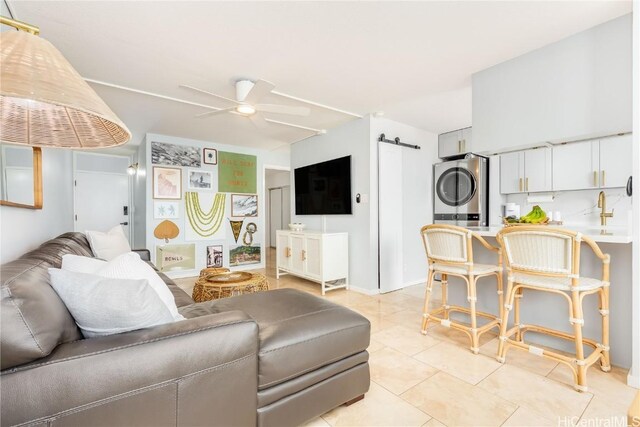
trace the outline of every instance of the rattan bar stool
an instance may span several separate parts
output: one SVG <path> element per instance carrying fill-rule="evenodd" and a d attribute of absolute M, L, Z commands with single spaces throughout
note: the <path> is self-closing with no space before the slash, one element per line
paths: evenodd
<path fill-rule="evenodd" d="M 589 366 L 599 360 L 601 369 L 606 372 L 610 371 L 609 338 L 609 274 L 610 256 L 603 253 L 593 240 L 573 231 L 542 226 L 520 226 L 505 228 L 496 236 L 505 255 L 508 277 L 505 308 L 503 314 L 497 360 L 504 363 L 507 350 L 511 346 L 569 365 L 574 375 L 574 387 L 580 391 L 587 391 L 586 373 Z M 569 311 L 569 321 L 573 328 L 573 334 L 537 325 L 525 325 L 520 322 L 520 306 L 524 289 L 543 291 L 562 295 L 568 303 Z M 584 323 L 582 304 L 584 297 L 593 294 L 598 294 L 602 326 L 602 344 L 583 337 L 582 330 Z M 557 337 L 575 342 L 575 358 L 525 343 L 524 336 L 528 330 Z M 597 279 L 579 276 L 581 242 L 586 243 L 597 257 L 602 261 L 602 279 Z M 514 309 L 514 326 L 507 330 L 509 312 Z M 593 348 L 593 352 L 585 358 L 584 351 L 585 344 Z"/>
<path fill-rule="evenodd" d="M 437 224 L 422 227 L 421 232 L 429 266 L 426 289 L 421 332 L 426 335 L 428 322 L 432 320 L 437 321 L 443 326 L 453 328 L 464 332 L 469 336 L 471 343 L 471 351 L 476 355 L 479 351 L 479 339 L 482 334 L 495 327 L 499 326 L 503 308 L 502 257 L 500 250 L 490 244 L 478 234 L 464 228 L 455 226 Z M 497 281 L 497 288 L 500 316 L 476 310 L 477 297 L 476 286 L 478 279 L 486 276 L 495 276 Z M 454 305 L 449 305 L 447 299 L 448 276 L 460 277 L 465 281 L 470 308 Z M 498 255 L 498 265 L 475 264 L 473 260 L 473 253 L 472 244 L 475 237 L 484 247 Z M 441 274 L 442 296 L 442 305 L 429 313 L 428 308 L 435 274 Z M 450 320 L 450 312 L 460 312 L 470 315 L 470 325 Z M 478 327 L 477 322 L 477 315 L 489 319 L 488 323 Z"/>

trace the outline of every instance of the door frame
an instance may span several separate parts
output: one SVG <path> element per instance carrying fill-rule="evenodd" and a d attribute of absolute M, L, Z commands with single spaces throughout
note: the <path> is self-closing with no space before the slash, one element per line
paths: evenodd
<path fill-rule="evenodd" d="M 134 154 L 109 154 L 97 152 L 89 152 L 85 151 L 81 152 L 74 150 L 72 158 L 72 173 L 73 205 L 72 219 L 74 226 L 74 231 L 76 231 L 76 219 L 75 221 L 76 210 L 78 203 L 76 199 L 77 195 L 76 193 L 77 167 L 77 154 L 107 157 L 118 157 L 128 159 L 129 164 L 133 164 L 134 160 Z M 133 220 L 135 208 L 133 204 L 134 200 L 133 189 L 133 179 L 136 175 L 129 175 L 125 169 L 124 173 L 128 179 L 128 198 L 129 214 L 128 237 L 130 244 L 133 244 L 134 228 L 134 222 Z M 109 174 L 116 175 L 115 173 L 103 172 L 103 174 Z M 80 171 L 86 173 L 91 171 Z"/>
<path fill-rule="evenodd" d="M 270 212 L 269 207 L 266 202 L 267 197 L 266 197 L 268 190 L 266 182 L 266 171 L 269 170 L 286 171 L 291 173 L 291 167 L 289 166 L 275 165 L 263 164 L 262 171 L 262 195 L 263 193 L 262 202 L 262 212 L 268 212 L 265 216 L 264 224 L 265 230 L 265 235 L 269 232 L 268 225 Z M 263 243 L 263 247 L 266 253 L 271 248 L 266 246 L 266 237 Z M 266 254 L 264 259 L 266 260 Z"/>

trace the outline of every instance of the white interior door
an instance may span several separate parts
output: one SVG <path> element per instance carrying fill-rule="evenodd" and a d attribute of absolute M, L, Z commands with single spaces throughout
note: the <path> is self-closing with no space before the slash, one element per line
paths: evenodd
<path fill-rule="evenodd" d="M 80 156 L 89 156 L 87 153 L 77 156 L 76 165 L 86 164 L 88 166 L 100 161 L 103 165 L 102 170 L 80 170 L 81 166 L 76 166 L 74 193 L 75 204 L 74 227 L 75 231 L 84 232 L 88 230 L 107 231 L 118 224 L 122 224 L 126 236 L 130 239 L 130 225 L 132 218 L 130 206 L 130 179 L 125 170 L 129 159 L 124 157 L 91 155 L 100 159 L 81 159 Z M 104 165 L 110 161 L 112 165 Z"/>
<path fill-rule="evenodd" d="M 402 207 L 403 203 L 402 186 L 402 148 L 384 143 L 379 143 L 379 271 L 379 288 L 382 293 L 403 288 L 403 233 L 402 224 L 403 212 Z"/>
<path fill-rule="evenodd" d="M 270 201 L 269 212 L 269 224 L 270 246 L 275 247 L 277 241 L 276 236 L 276 230 L 283 229 L 282 222 L 282 189 L 280 188 L 269 189 L 269 197 Z"/>
<path fill-rule="evenodd" d="M 288 229 L 288 226 L 291 222 L 291 201 L 290 186 L 283 186 L 282 189 L 282 229 Z"/>

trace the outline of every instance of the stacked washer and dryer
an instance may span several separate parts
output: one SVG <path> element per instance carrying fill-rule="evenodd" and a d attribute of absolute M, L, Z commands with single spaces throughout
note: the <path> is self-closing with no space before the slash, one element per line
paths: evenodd
<path fill-rule="evenodd" d="M 434 223 L 440 223 L 456 225 L 465 227 L 470 226 L 488 226 L 489 220 L 489 159 L 472 153 L 468 153 L 452 157 L 433 165 L 434 180 L 434 200 L 433 204 L 434 210 Z"/>

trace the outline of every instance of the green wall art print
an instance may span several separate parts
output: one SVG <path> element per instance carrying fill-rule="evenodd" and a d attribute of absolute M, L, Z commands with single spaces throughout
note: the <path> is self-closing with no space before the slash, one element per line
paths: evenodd
<path fill-rule="evenodd" d="M 251 264 L 256 264 L 260 263 L 261 259 L 261 246 L 231 246 L 229 252 L 229 260 L 230 266 L 235 266 Z"/>
<path fill-rule="evenodd" d="M 257 157 L 253 155 L 249 155 L 219 151 L 218 154 L 218 192 L 241 193 L 248 193 L 255 194 L 257 186 Z"/>

